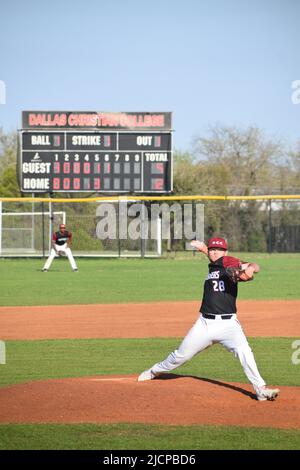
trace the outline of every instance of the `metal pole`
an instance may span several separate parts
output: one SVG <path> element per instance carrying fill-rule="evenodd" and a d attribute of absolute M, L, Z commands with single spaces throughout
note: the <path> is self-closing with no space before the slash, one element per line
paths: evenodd
<path fill-rule="evenodd" d="M 195 208 L 195 202 L 193 199 L 192 204 L 192 231 L 195 226 L 195 234 L 196 232 L 196 227 L 197 221 L 195 220 L 196 218 L 195 211 L 196 213 Z M 193 257 L 195 257 L 196 250 L 193 250 Z M 197 240 L 197 235 L 196 238 Z"/>
<path fill-rule="evenodd" d="M 146 208 L 144 203 L 142 203 L 141 212 L 141 257 L 143 258 L 145 257 L 146 239 Z"/>
<path fill-rule="evenodd" d="M 42 202 L 42 248 L 43 258 L 45 258 L 45 228 L 44 211 L 44 202 Z"/>
<path fill-rule="evenodd" d="M 124 242 L 121 241 L 126 240 L 128 240 L 128 202 L 126 197 L 119 199 L 118 208 L 118 254 L 120 258 L 121 256 L 122 249 L 124 246 Z"/>
<path fill-rule="evenodd" d="M 0 256 L 2 253 L 2 201 L 0 201 Z"/>
<path fill-rule="evenodd" d="M 268 233 L 269 237 L 268 242 L 268 252 L 269 254 L 272 253 L 273 249 L 272 230 L 272 201 L 271 198 L 268 202 Z"/>
<path fill-rule="evenodd" d="M 119 199 L 118 206 L 118 218 L 117 216 L 118 224 L 118 256 L 120 259 L 121 255 L 121 247 L 120 230 L 120 217 L 121 205 L 122 203 Z"/>
<path fill-rule="evenodd" d="M 162 223 L 160 215 L 158 213 L 157 224 L 157 255 L 160 256 L 162 255 Z"/>
<path fill-rule="evenodd" d="M 51 246 L 51 242 L 53 230 L 53 215 L 52 202 L 49 201 L 49 252 L 50 254 Z M 50 199 L 52 196 L 52 195 L 50 192 L 49 195 Z"/>
<path fill-rule="evenodd" d="M 31 220 L 32 224 L 31 231 L 32 229 L 31 238 L 31 245 L 32 251 L 34 251 L 35 241 L 35 232 L 34 234 L 35 218 L 34 212 L 35 206 L 34 201 L 32 201 L 32 216 Z M 33 194 L 32 192 L 32 198 L 36 197 L 35 196 L 34 192 Z"/>

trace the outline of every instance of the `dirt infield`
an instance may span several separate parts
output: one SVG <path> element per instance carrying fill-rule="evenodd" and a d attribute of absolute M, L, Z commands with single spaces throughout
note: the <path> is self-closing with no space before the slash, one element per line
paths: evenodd
<path fill-rule="evenodd" d="M 250 385 L 223 382 L 196 377 L 169 374 L 162 378 L 147 382 L 138 383 L 136 376 L 105 376 L 39 381 L 14 385 L 0 388 L 0 423 L 140 423 L 233 425 L 300 429 L 300 396 L 298 387 L 282 387 L 279 399 L 274 402 L 257 402 Z M 0 307 L 0 328 L 2 340 L 21 340 L 83 338 L 112 338 L 183 337 L 198 316 L 199 302 L 160 302 L 151 304 L 80 305 L 37 307 Z M 300 336 L 300 301 L 239 301 L 239 318 L 247 336 L 271 336 L 290 337 Z"/>
<path fill-rule="evenodd" d="M 0 307 L 0 328 L 2 340 L 22 340 L 84 338 L 132 338 L 155 337 L 180 337 L 184 336 L 198 316 L 199 302 L 195 301 L 185 302 L 162 302 L 142 304 L 115 304 L 47 306 L 11 307 Z M 300 301 L 276 301 L 238 301 L 238 316 L 247 336 L 259 337 L 291 337 L 300 336 Z"/>
<path fill-rule="evenodd" d="M 0 423 L 152 423 L 180 425 L 199 424 L 289 428 L 296 429 L 300 427 L 300 395 L 296 387 L 281 387 L 281 397 L 275 402 L 258 402 L 251 391 L 251 386 L 237 383 L 220 382 L 201 378 L 168 374 L 165 378 L 146 382 L 138 383 L 135 376 L 104 376 L 33 382 L 0 388 Z"/>

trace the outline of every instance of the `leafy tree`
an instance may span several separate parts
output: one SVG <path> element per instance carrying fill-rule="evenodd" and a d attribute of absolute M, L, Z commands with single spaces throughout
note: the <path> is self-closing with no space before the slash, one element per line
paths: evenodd
<path fill-rule="evenodd" d="M 21 197 L 17 181 L 16 170 L 17 146 L 17 133 L 13 133 L 5 134 L 1 128 L 0 131 L 0 197 Z"/>
<path fill-rule="evenodd" d="M 17 181 L 16 174 L 16 169 L 14 165 L 10 165 L 5 168 L 2 172 L 0 182 L 0 197 L 20 197 L 20 193 L 19 188 Z"/>
<path fill-rule="evenodd" d="M 194 146 L 194 151 L 190 161 L 194 163 L 194 178 L 197 182 L 194 186 L 198 189 L 197 194 L 220 195 L 239 195 L 243 196 L 267 194 L 282 194 L 293 193 L 299 182 L 300 152 L 294 154 L 288 159 L 280 142 L 276 142 L 266 139 L 261 131 L 256 128 L 239 129 L 232 127 L 215 127 L 210 129 L 207 136 L 196 138 Z M 205 203 L 205 231 L 207 237 L 218 234 L 227 237 L 230 241 L 232 250 L 261 251 L 266 250 L 269 234 L 267 207 L 265 201 L 230 201 L 220 202 L 210 201 Z M 293 211 L 290 203 L 282 203 L 273 220 L 277 224 L 286 226 L 291 216 L 299 218 L 299 210 L 293 203 Z"/>
<path fill-rule="evenodd" d="M 192 156 L 188 153 L 175 152 L 174 157 L 174 172 L 173 176 L 174 182 L 174 194 L 183 194 L 187 195 L 191 194 L 195 194 L 197 186 L 197 182 L 196 178 L 194 160 Z"/>
<path fill-rule="evenodd" d="M 14 165 L 16 168 L 17 146 L 17 133 L 15 132 L 7 134 L 3 132 L 2 128 L 0 128 L 0 175 L 4 170 L 7 166 Z"/>
<path fill-rule="evenodd" d="M 274 184 L 274 175 L 276 166 L 276 162 L 282 154 L 282 147 L 279 143 L 266 140 L 260 130 L 252 127 L 242 130 L 232 127 L 214 127 L 210 129 L 209 137 L 200 137 L 195 141 L 194 148 L 194 154 L 199 160 L 211 165 L 211 172 L 215 168 L 222 168 L 226 175 L 226 194 L 239 195 L 248 195 L 255 194 L 270 193 Z"/>

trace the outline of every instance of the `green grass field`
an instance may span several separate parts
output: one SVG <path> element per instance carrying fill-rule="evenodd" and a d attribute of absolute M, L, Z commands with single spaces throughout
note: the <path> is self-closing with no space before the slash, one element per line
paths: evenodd
<path fill-rule="evenodd" d="M 125 450 L 145 449 L 158 450 L 241 450 L 247 449 L 252 450 L 292 450 L 299 449 L 300 431 L 296 431 L 272 429 L 217 426 L 175 426 L 128 424 L 97 425 L 93 424 L 63 425 L 46 424 L 32 425 L 12 424 L 14 425 L 0 425 L 0 450 L 75 450 L 79 449 L 84 450 Z"/>
<path fill-rule="evenodd" d="M 207 261 L 201 255 L 190 255 L 174 259 L 78 259 L 79 272 L 74 274 L 66 260 L 55 260 L 51 272 L 41 273 L 42 260 L 0 259 L 1 290 L 0 302 L 2 306 L 15 305 L 83 304 L 102 303 L 144 302 L 164 300 L 196 300 L 202 297 L 202 286 L 207 270 Z M 132 424 L 106 425 L 48 425 L 42 423 L 38 425 L 0 425 L 0 449 L 300 449 L 300 431 L 287 430 L 205 426 L 155 426 Z M 132 339 L 107 339 L 24 341 L 6 341 L 7 365 L 0 365 L 0 386 L 50 378 L 75 377 L 100 374 L 137 374 L 157 360 L 161 359 L 178 345 L 178 338 L 160 338 Z M 300 255 L 275 255 L 251 254 L 251 256 L 239 255 L 244 259 L 258 262 L 261 266 L 261 272 L 254 282 L 241 285 L 239 299 L 300 299 Z M 300 386 L 299 370 L 291 361 L 293 338 L 248 338 L 262 374 L 269 384 Z M 220 346 L 214 346 L 181 367 L 176 373 L 229 381 L 247 382 L 238 361 Z"/>
<path fill-rule="evenodd" d="M 0 259 L 1 288 L 0 305 L 39 305 L 62 304 L 80 304 L 146 302 L 164 300 L 196 300 L 202 298 L 202 285 L 207 272 L 207 260 L 201 255 L 194 255 L 190 254 L 189 258 L 167 259 L 78 259 L 79 273 L 73 273 L 66 259 L 54 260 L 51 269 L 48 273 L 40 272 L 44 262 L 40 260 Z M 290 255 L 275 255 L 251 254 L 251 260 L 260 264 L 261 270 L 255 281 L 240 286 L 239 299 L 300 299 L 300 254 Z M 250 259 L 249 255 L 237 254 L 243 259 Z"/>
<path fill-rule="evenodd" d="M 176 338 L 145 338 L 140 339 L 98 339 L 23 341 L 6 341 L 7 363 L 4 368 L 0 366 L 0 386 L 11 384 L 51 378 L 75 377 L 92 375 L 129 374 L 137 374 L 163 358 L 178 346 L 180 339 Z M 261 371 L 268 383 L 280 385 L 300 385 L 300 377 L 291 361 L 291 356 L 293 352 L 291 345 L 295 338 L 248 338 Z M 246 379 L 238 360 L 220 345 L 215 345 L 201 353 L 175 372 L 181 374 L 185 374 L 230 381 L 246 382 Z"/>

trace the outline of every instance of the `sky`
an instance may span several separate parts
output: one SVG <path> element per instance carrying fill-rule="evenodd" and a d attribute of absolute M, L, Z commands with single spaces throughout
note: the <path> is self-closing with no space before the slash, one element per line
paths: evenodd
<path fill-rule="evenodd" d="M 0 92 L 0 126 L 7 132 L 21 128 L 21 110 L 108 111 L 161 111 L 173 113 L 174 148 L 183 152 L 192 150 L 195 139 L 208 133 L 211 126 L 234 126 L 243 129 L 249 126 L 259 127 L 267 137 L 278 139 L 292 147 L 300 138 L 300 103 L 293 103 L 293 83 L 300 78 L 300 1 L 296 0 L 59 0 L 28 0 L 24 3 L 17 0 L 0 0 Z"/>

